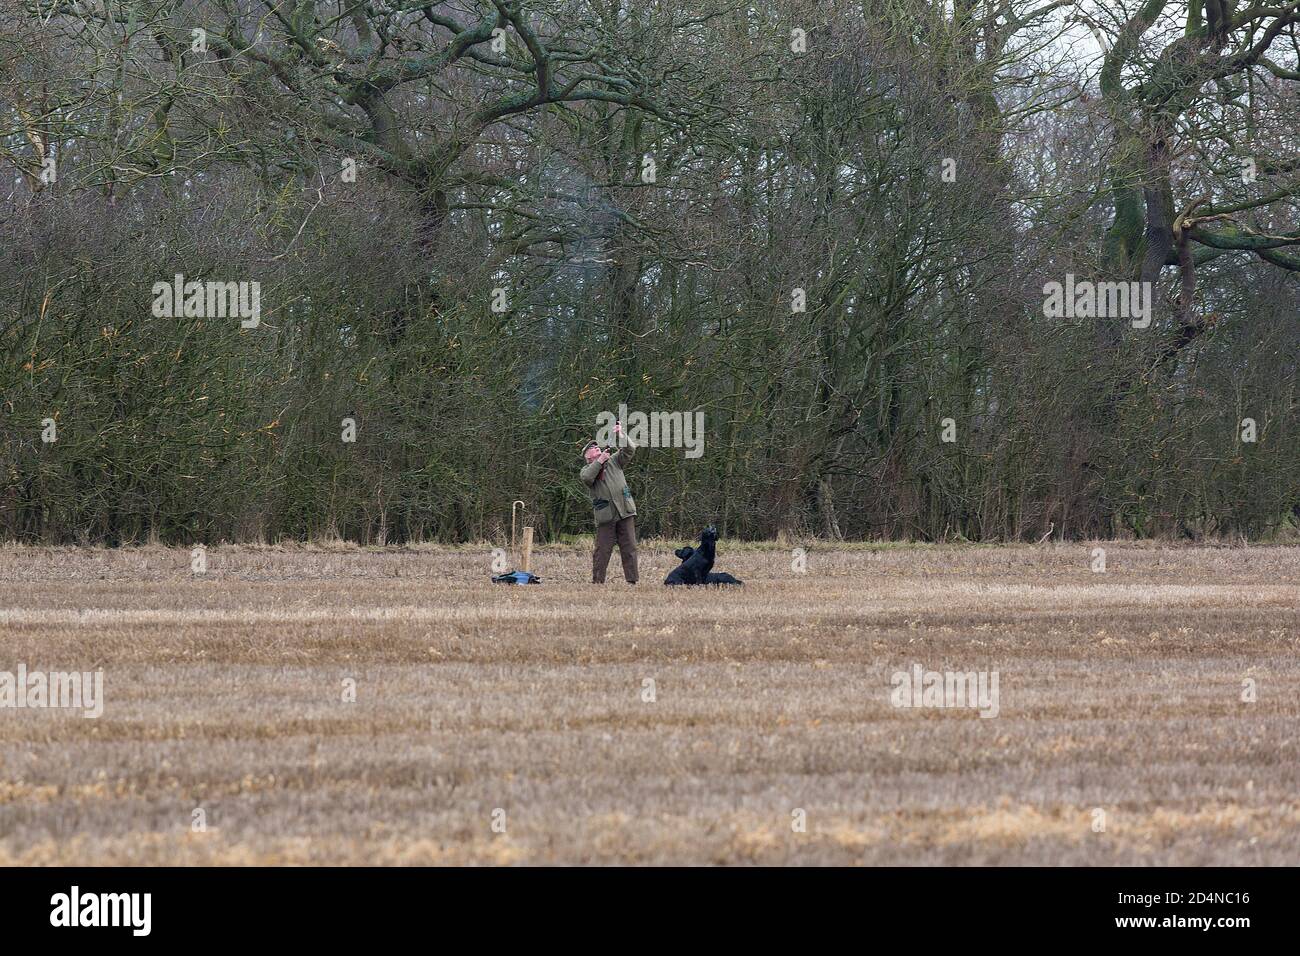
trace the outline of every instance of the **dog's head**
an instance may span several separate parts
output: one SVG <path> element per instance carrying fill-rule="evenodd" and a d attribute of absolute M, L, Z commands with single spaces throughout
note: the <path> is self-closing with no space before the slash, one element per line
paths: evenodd
<path fill-rule="evenodd" d="M 674 553 L 680 560 L 685 561 L 694 553 L 694 548 L 689 546 L 685 546 L 675 550 Z"/>
<path fill-rule="evenodd" d="M 712 524 L 702 531 L 701 536 L 701 542 L 716 542 L 718 535 L 716 529 Z"/>

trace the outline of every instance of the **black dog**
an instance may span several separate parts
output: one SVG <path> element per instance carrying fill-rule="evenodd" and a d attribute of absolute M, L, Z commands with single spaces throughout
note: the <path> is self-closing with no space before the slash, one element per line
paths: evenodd
<path fill-rule="evenodd" d="M 683 563 L 671 572 L 665 580 L 665 585 L 742 585 L 741 581 L 729 574 L 711 572 L 716 553 L 715 548 L 717 536 L 715 527 L 711 526 L 702 531 L 700 548 L 683 547 L 673 552 Z"/>
<path fill-rule="evenodd" d="M 683 560 L 683 563 L 673 570 L 664 581 L 665 585 L 697 585 L 706 583 L 715 559 L 716 529 L 711 525 L 702 531 L 699 548 L 693 549 L 691 554 Z"/>
<path fill-rule="evenodd" d="M 729 585 L 743 585 L 744 582 L 725 572 L 712 572 L 707 575 L 706 584 L 718 586 Z"/>
<path fill-rule="evenodd" d="M 705 583 L 711 585 L 744 585 L 742 581 L 725 572 L 709 572 Z M 696 549 L 686 546 L 675 550 L 674 554 L 683 561 L 689 559 Z"/>

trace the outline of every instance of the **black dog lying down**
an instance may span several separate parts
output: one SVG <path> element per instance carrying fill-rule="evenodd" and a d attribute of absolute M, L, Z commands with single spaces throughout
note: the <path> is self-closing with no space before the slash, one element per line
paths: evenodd
<path fill-rule="evenodd" d="M 700 548 L 683 547 L 673 552 L 684 562 L 668 574 L 664 585 L 742 585 L 743 582 L 727 573 L 715 573 L 711 571 L 714 563 L 717 532 L 711 525 L 702 532 Z"/>

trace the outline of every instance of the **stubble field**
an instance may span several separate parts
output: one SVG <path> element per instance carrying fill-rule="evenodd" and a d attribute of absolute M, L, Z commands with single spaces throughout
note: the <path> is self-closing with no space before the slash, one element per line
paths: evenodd
<path fill-rule="evenodd" d="M 104 670 L 105 708 L 98 720 L 60 709 L 0 709 L 0 865 L 55 864 L 1291 864 L 1300 861 L 1300 549 L 1106 544 L 1106 572 L 1091 571 L 1093 545 L 811 548 L 802 574 L 787 549 L 730 547 L 724 540 L 718 566 L 748 581 L 744 590 L 663 589 L 658 582 L 675 562 L 665 541 L 642 550 L 642 585 L 624 585 L 615 554 L 605 587 L 590 586 L 588 552 L 564 546 L 534 555 L 542 587 L 491 585 L 488 549 L 212 548 L 204 576 L 192 574 L 188 549 L 0 549 L 0 671 Z M 974 710 L 893 706 L 891 675 L 912 669 L 998 672 L 998 716 L 984 720 Z"/>

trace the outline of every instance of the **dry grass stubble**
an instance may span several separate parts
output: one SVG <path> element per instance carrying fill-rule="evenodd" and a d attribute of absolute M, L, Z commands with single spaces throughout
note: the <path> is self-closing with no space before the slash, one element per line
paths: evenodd
<path fill-rule="evenodd" d="M 658 583 L 674 561 L 665 542 L 643 552 L 643 585 L 590 586 L 587 552 L 555 547 L 536 556 L 543 587 L 492 586 L 487 549 L 213 548 L 205 577 L 190 574 L 188 550 L 0 549 L 0 670 L 104 670 L 107 704 L 98 721 L 60 710 L 0 710 L 0 864 L 869 863 L 1295 864 L 1300 861 L 1300 549 L 1162 547 L 1107 543 L 1107 573 L 1090 572 L 1090 546 L 814 548 L 805 574 L 793 574 L 787 550 L 725 547 L 720 566 L 751 582 L 743 591 L 664 590 Z M 890 676 L 917 663 L 930 670 L 998 670 L 1001 715 L 892 707 Z M 1258 701 L 1241 701 L 1245 678 L 1255 679 Z M 194 809 L 205 811 L 208 831 L 191 832 Z M 792 831 L 793 810 L 806 811 L 807 833 Z M 346 678 L 356 680 L 356 703 L 341 700 Z M 505 810 L 505 833 L 491 830 L 495 809 Z M 644 680 L 655 681 L 656 701 L 642 701 Z M 1096 808 L 1105 810 L 1105 832 L 1093 830 Z"/>

